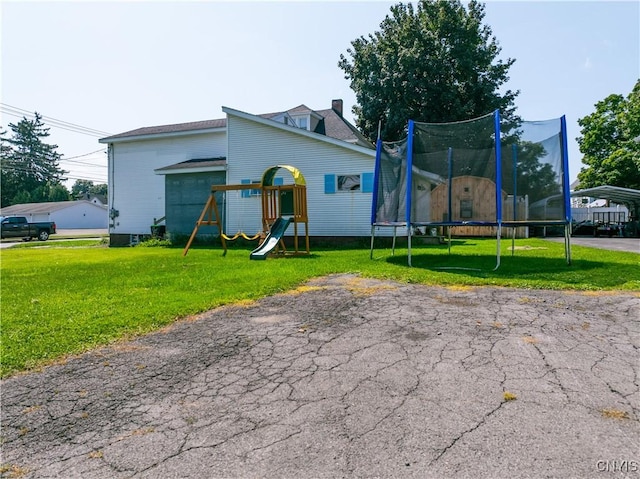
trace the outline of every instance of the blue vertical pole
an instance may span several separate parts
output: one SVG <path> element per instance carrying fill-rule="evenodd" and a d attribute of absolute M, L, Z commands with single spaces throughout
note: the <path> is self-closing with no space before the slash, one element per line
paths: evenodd
<path fill-rule="evenodd" d="M 495 145 L 496 167 L 496 213 L 498 224 L 501 224 L 502 220 L 502 202 L 501 200 L 502 184 L 501 149 L 500 119 L 500 114 L 499 110 L 495 110 L 494 116 L 495 136 Z"/>
<path fill-rule="evenodd" d="M 382 140 L 378 138 L 376 146 L 376 155 L 374 171 L 373 188 L 372 200 L 371 217 L 371 224 L 376 223 L 377 217 L 377 209 L 379 185 L 379 181 L 381 165 L 382 144 Z"/>
<path fill-rule="evenodd" d="M 512 147 L 513 179 L 513 220 L 516 221 L 517 219 L 517 145 L 514 143 Z"/>
<path fill-rule="evenodd" d="M 568 152 L 566 121 L 564 114 L 561 118 L 561 131 L 562 159 L 563 179 L 562 177 L 563 184 L 564 210 L 565 222 L 570 225 L 571 221 L 570 191 L 569 175 Z"/>
<path fill-rule="evenodd" d="M 496 109 L 494 115 L 495 140 L 496 180 L 496 211 L 497 223 L 496 254 L 496 264 L 495 271 L 500 265 L 500 256 L 501 248 L 500 244 L 502 223 L 502 199 L 501 195 L 502 189 L 502 167 L 501 144 L 500 121 L 500 114 L 498 109 Z"/>
<path fill-rule="evenodd" d="M 412 172 L 413 150 L 414 120 L 409 120 L 408 127 L 407 159 L 407 166 L 406 179 L 407 183 L 406 188 L 406 208 L 405 213 L 407 228 L 410 228 L 411 221 L 412 199 Z"/>
<path fill-rule="evenodd" d="M 567 133 L 566 124 L 566 118 L 563 114 L 561 118 L 561 133 L 560 131 L 562 149 L 563 181 L 563 190 L 565 215 L 565 253 L 567 264 L 571 264 L 571 223 L 572 219 L 571 215 L 570 194 L 569 172 L 568 157 Z"/>
<path fill-rule="evenodd" d="M 406 179 L 407 183 L 406 190 L 406 210 L 405 214 L 406 216 L 407 238 L 408 260 L 408 266 L 412 267 L 411 246 L 412 233 L 411 226 L 412 180 L 413 145 L 414 125 L 413 120 L 409 120 L 408 127 L 407 161 L 407 170 Z"/>
<path fill-rule="evenodd" d="M 448 212 L 447 221 L 452 223 L 452 186 L 453 164 L 453 148 L 449 146 L 447 155 L 448 165 Z"/>

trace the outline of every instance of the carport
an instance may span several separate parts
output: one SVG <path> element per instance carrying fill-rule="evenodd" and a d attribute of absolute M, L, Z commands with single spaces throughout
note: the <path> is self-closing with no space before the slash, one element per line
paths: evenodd
<path fill-rule="evenodd" d="M 629 209 L 632 220 L 638 220 L 638 212 L 640 209 L 640 190 L 618 187 L 605 185 L 571 192 L 571 197 L 589 197 L 609 200 L 619 204 L 623 204 Z"/>
<path fill-rule="evenodd" d="M 630 220 L 627 224 L 632 226 L 637 236 L 638 233 L 638 221 L 640 209 L 640 190 L 606 185 L 574 191 L 569 194 L 573 197 L 588 197 L 608 200 L 618 204 L 625 205 L 629 210 L 630 216 Z"/>

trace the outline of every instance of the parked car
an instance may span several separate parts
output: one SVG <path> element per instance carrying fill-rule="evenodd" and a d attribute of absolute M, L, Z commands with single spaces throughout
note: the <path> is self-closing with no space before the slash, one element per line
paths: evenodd
<path fill-rule="evenodd" d="M 595 230 L 594 235 L 597 237 L 601 235 L 611 237 L 616 236 L 620 236 L 620 226 L 617 224 L 612 224 L 598 223 Z"/>
<path fill-rule="evenodd" d="M 29 241 L 33 238 L 37 238 L 41 241 L 45 241 L 49 239 L 50 235 L 56 233 L 56 226 L 55 222 L 39 222 L 29 223 L 26 217 L 22 216 L 9 216 L 7 217 L 0 217 L 0 231 L 2 239 L 9 238 L 21 238 L 25 241 Z"/>
<path fill-rule="evenodd" d="M 595 236 L 596 225 L 590 220 L 585 220 L 587 221 L 574 222 L 572 226 L 572 235 L 580 235 L 580 236 L 584 235 Z"/>

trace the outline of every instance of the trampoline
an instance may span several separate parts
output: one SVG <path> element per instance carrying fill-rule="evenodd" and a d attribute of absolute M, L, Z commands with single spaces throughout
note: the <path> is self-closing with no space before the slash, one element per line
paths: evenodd
<path fill-rule="evenodd" d="M 371 258 L 373 254 L 376 229 L 393 227 L 394 246 L 398 228 L 406 232 L 408 247 L 408 263 L 411 267 L 411 242 L 416 231 L 440 229 L 449 236 L 449 253 L 452 230 L 461 236 L 495 236 L 497 241 L 496 270 L 500 265 L 500 239 L 508 229 L 514 242 L 516 235 L 528 235 L 529 228 L 560 227 L 564 229 L 566 262 L 571 263 L 570 238 L 571 216 L 565 117 L 542 121 L 502 120 L 499 110 L 475 119 L 452 123 L 423 123 L 409 120 L 407 137 L 399 141 L 385 142 L 378 138 L 374 180 L 374 190 L 371 212 Z"/>

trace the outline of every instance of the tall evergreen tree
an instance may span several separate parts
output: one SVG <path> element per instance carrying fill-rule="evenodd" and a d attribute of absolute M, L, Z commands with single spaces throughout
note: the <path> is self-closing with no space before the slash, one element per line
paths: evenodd
<path fill-rule="evenodd" d="M 60 185 L 66 172 L 58 166 L 62 155 L 57 152 L 57 145 L 53 145 L 43 142 L 49 135 L 49 128 L 45 127 L 41 115 L 36 112 L 32 121 L 24 118 L 16 124 L 8 124 L 12 132 L 12 137 L 8 138 L 2 133 L 0 157 L 1 204 L 4 207 L 29 197 L 33 201 L 49 201 L 49 198 L 42 198 L 42 194 L 38 193 L 38 188 L 49 188 Z"/>
<path fill-rule="evenodd" d="M 484 5 L 472 0 L 466 6 L 459 0 L 419 0 L 415 10 L 412 4 L 397 4 L 391 8 L 391 13 L 380 23 L 380 30 L 352 41 L 346 56 L 341 54 L 339 64 L 356 95 L 357 103 L 353 110 L 357 127 L 373 141 L 377 135 L 378 122 L 382 119 L 382 137 L 390 141 L 401 138 L 408 119 L 425 122 L 450 122 L 478 117 L 500 108 L 505 118 L 514 115 L 514 101 L 519 92 L 508 90 L 502 94 L 498 91 L 508 79 L 508 71 L 515 60 L 511 59 L 504 61 L 498 59 L 501 49 L 489 26 L 482 24 L 485 14 Z"/>

